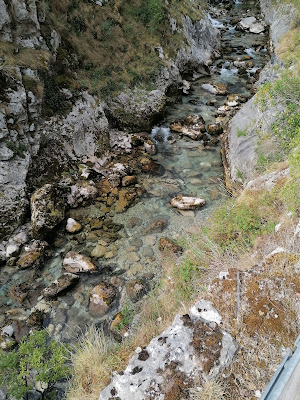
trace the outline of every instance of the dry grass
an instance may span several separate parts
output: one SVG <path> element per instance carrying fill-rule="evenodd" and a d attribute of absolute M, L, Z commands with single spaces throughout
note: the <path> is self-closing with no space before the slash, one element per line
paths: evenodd
<path fill-rule="evenodd" d="M 226 385 L 223 383 L 219 381 L 215 380 L 207 380 L 202 387 L 190 389 L 190 399 L 193 400 L 225 400 Z"/>
<path fill-rule="evenodd" d="M 180 303 L 175 289 L 176 283 L 176 278 L 171 278 L 168 274 L 171 266 L 166 261 L 164 278 L 161 283 L 160 287 L 153 292 L 146 296 L 141 306 L 141 311 L 137 320 L 131 330 L 131 336 L 120 344 L 106 338 L 102 332 L 98 332 L 95 328 L 91 328 L 82 338 L 77 349 L 72 355 L 72 360 L 74 367 L 74 373 L 67 396 L 68 400 L 97 400 L 100 393 L 109 382 L 113 371 L 120 371 L 124 369 L 135 350 L 139 346 L 147 346 L 152 338 L 156 336 L 169 326 L 172 322 L 176 314 L 185 311 L 190 304 L 185 305 Z"/>
<path fill-rule="evenodd" d="M 296 295 L 300 290 L 300 279 L 293 269 L 300 247 L 299 241 L 295 240 L 293 234 L 297 221 L 276 206 L 276 216 L 281 223 L 280 231 L 269 233 L 256 239 L 254 247 L 248 251 L 242 246 L 234 252 L 221 249 L 217 242 L 208 238 L 203 232 L 184 241 L 186 251 L 180 259 L 168 255 L 163 259 L 161 284 L 142 301 L 139 314 L 130 330 L 131 336 L 119 345 L 110 341 L 94 330 L 88 333 L 73 356 L 75 372 L 68 396 L 68 400 L 97 400 L 102 389 L 109 383 L 112 372 L 124 369 L 136 348 L 146 346 L 152 338 L 159 334 L 170 325 L 175 315 L 179 313 L 186 313 L 192 303 L 202 297 L 211 300 L 223 317 L 223 328 L 231 333 L 236 339 L 240 348 L 235 360 L 220 382 L 211 381 L 204 383 L 202 389 L 191 389 L 191 399 L 232 399 L 253 398 L 256 390 L 262 391 L 273 374 L 281 360 L 286 347 L 292 346 L 300 326 L 300 305 Z M 287 254 L 268 258 L 267 256 L 279 245 L 287 249 Z M 274 196 L 269 196 L 270 205 L 264 204 L 266 215 L 274 212 Z M 229 271 L 229 278 L 222 281 L 218 278 L 220 271 Z M 243 197 L 247 203 L 250 196 L 258 197 L 256 192 Z M 240 292 L 237 283 L 238 276 L 240 280 Z"/>

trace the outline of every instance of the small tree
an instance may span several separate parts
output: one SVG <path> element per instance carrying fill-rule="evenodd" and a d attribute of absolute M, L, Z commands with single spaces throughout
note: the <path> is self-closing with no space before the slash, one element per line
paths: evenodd
<path fill-rule="evenodd" d="M 67 365 L 68 361 L 68 352 L 65 346 L 58 343 L 54 340 L 50 339 L 46 330 L 33 332 L 28 338 L 23 339 L 20 343 L 18 348 L 10 352 L 0 352 L 0 386 L 6 389 L 10 395 L 15 397 L 16 399 L 27 398 L 29 390 L 35 389 L 41 392 L 43 399 L 49 398 L 55 391 L 55 385 L 57 381 L 67 377 L 71 373 L 71 368 Z"/>

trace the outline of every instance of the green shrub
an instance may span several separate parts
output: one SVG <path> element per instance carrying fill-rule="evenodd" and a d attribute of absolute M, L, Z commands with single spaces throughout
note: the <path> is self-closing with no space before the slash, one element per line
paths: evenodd
<path fill-rule="evenodd" d="M 164 16 L 163 5 L 162 0 L 142 0 L 141 5 L 138 7 L 134 8 L 133 12 L 137 19 L 145 25 L 146 25 L 149 30 L 155 32 L 159 27 L 162 21 Z"/>
<path fill-rule="evenodd" d="M 28 394 L 29 391 L 34 388 L 37 382 L 41 382 L 45 384 L 45 390 L 43 396 L 44 400 L 55 393 L 55 383 L 59 380 L 66 378 L 70 373 L 70 369 L 67 365 L 68 353 L 65 347 L 50 339 L 46 330 L 33 332 L 28 338 L 21 341 L 18 348 L 10 352 L 5 352 L 1 351 L 0 356 L 0 386 L 6 389 L 10 396 L 14 396 L 17 400 Z"/>

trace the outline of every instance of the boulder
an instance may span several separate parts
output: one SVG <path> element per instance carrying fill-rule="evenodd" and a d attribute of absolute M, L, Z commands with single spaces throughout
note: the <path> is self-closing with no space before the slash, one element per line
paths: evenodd
<path fill-rule="evenodd" d="M 78 282 L 79 278 L 79 276 L 75 274 L 69 273 L 63 273 L 58 279 L 53 282 L 50 286 L 46 288 L 42 291 L 42 295 L 47 298 L 53 298 L 60 294 L 61 294 L 72 287 Z"/>
<path fill-rule="evenodd" d="M 114 123 L 120 128 L 129 128 L 133 132 L 150 131 L 151 127 L 156 119 L 162 115 L 165 105 L 166 98 L 163 91 L 159 90 L 152 90 L 150 93 L 143 89 L 136 89 L 124 92 L 119 95 L 111 101 L 109 102 L 107 111 Z"/>
<path fill-rule="evenodd" d="M 265 26 L 261 23 L 255 23 L 250 27 L 249 31 L 252 33 L 258 34 L 264 32 L 265 30 Z"/>
<path fill-rule="evenodd" d="M 223 128 L 221 124 L 217 123 L 213 124 L 208 125 L 207 130 L 207 132 L 211 135 L 219 135 L 223 133 Z"/>
<path fill-rule="evenodd" d="M 172 240 L 168 238 L 164 237 L 162 237 L 159 242 L 159 250 L 163 252 L 164 251 L 171 252 L 175 254 L 182 254 L 183 250 L 183 248 L 177 244 Z"/>
<path fill-rule="evenodd" d="M 20 269 L 26 269 L 30 267 L 38 268 L 40 267 L 43 260 L 43 259 L 42 255 L 40 251 L 30 250 L 32 251 L 25 252 L 19 259 L 17 263 L 17 267 Z"/>
<path fill-rule="evenodd" d="M 125 187 L 130 186 L 136 183 L 136 177 L 132 175 L 133 176 L 127 176 L 123 177 L 122 182 L 122 186 Z"/>
<path fill-rule="evenodd" d="M 65 205 L 65 201 L 64 201 L 66 189 L 65 188 L 55 184 L 47 184 L 35 191 L 31 197 L 31 219 L 33 234 L 35 238 L 44 237 L 50 234 L 53 229 L 64 219 Z"/>
<path fill-rule="evenodd" d="M 205 199 L 194 197 L 179 195 L 178 195 L 173 198 L 172 198 L 170 202 L 171 206 L 180 210 L 193 210 L 201 207 L 205 205 L 206 203 Z"/>
<path fill-rule="evenodd" d="M 117 213 L 121 213 L 125 211 L 134 201 L 137 197 L 138 195 L 135 189 L 133 188 L 129 188 L 131 189 L 124 189 L 120 190 L 119 195 L 118 201 L 117 201 L 115 210 Z"/>
<path fill-rule="evenodd" d="M 97 270 L 97 267 L 93 264 L 89 258 L 81 254 L 71 251 L 66 254 L 66 256 L 63 261 L 63 266 L 66 271 L 70 273 L 88 272 L 92 272 Z"/>
<path fill-rule="evenodd" d="M 105 282 L 103 282 L 98 285 L 92 289 L 90 296 L 89 303 L 89 311 L 92 316 L 96 318 L 104 315 L 110 309 L 111 305 L 114 300 L 116 296 L 116 289 L 111 285 Z"/>
<path fill-rule="evenodd" d="M 170 124 L 170 129 L 174 132 L 181 133 L 181 134 L 190 138 L 194 140 L 201 140 L 203 135 L 202 135 L 205 130 L 205 122 L 201 115 L 189 115 L 182 121 L 175 121 Z"/>
<path fill-rule="evenodd" d="M 213 94 L 220 95 L 222 95 L 223 96 L 228 94 L 228 90 L 226 86 L 226 85 L 219 83 L 215 83 L 217 84 L 203 84 L 202 87 L 205 90 Z"/>
<path fill-rule="evenodd" d="M 144 145 L 144 146 L 146 153 L 151 154 L 149 155 L 154 155 L 158 152 L 157 151 L 155 144 L 152 140 L 148 139 L 149 140 L 145 140 Z"/>
<path fill-rule="evenodd" d="M 255 17 L 247 17 L 245 18 L 244 18 L 239 22 L 237 27 L 240 29 L 245 30 L 247 30 L 257 21 Z"/>
<path fill-rule="evenodd" d="M 32 289 L 32 287 L 29 283 L 25 282 L 11 287 L 9 293 L 9 295 L 13 301 L 20 303 L 21 303 L 27 298 L 29 293 Z"/>
<path fill-rule="evenodd" d="M 123 372 L 114 375 L 111 382 L 100 394 L 99 400 L 109 400 L 113 397 L 122 400 L 127 400 L 130 392 L 130 400 L 139 400 L 147 398 L 149 393 L 154 393 L 154 399 L 176 399 L 183 398 L 181 390 L 184 387 L 189 387 L 209 379 L 217 378 L 222 371 L 231 364 L 238 347 L 237 343 L 231 335 L 220 328 L 221 318 L 210 302 L 201 300 L 192 307 L 189 313 L 183 316 L 177 315 L 174 320 L 173 324 L 160 335 L 154 338 L 146 348 L 138 348 Z"/>
<path fill-rule="evenodd" d="M 126 285 L 126 292 L 129 298 L 132 302 L 135 302 L 139 300 L 142 296 L 146 294 L 147 290 L 147 286 L 142 279 L 134 279 L 136 280 L 129 281 Z"/>

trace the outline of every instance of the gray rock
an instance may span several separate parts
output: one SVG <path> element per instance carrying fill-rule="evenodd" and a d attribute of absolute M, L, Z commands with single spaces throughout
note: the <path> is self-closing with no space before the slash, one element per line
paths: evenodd
<path fill-rule="evenodd" d="M 138 348 L 123 373 L 114 376 L 110 384 L 101 392 L 99 400 L 106 400 L 111 399 L 112 394 L 122 400 L 128 400 L 129 396 L 133 400 L 140 400 L 146 398 L 163 399 L 170 389 L 170 379 L 180 372 L 182 379 L 193 381 L 194 377 L 200 374 L 202 378 L 212 377 L 216 378 L 222 370 L 231 363 L 238 347 L 235 341 L 229 333 L 222 331 L 219 325 L 220 317 L 217 311 L 213 308 L 211 303 L 206 301 L 199 301 L 191 310 L 189 315 L 181 316 L 177 315 L 172 325 L 160 335 L 152 340 L 145 349 Z"/>
<path fill-rule="evenodd" d="M 33 233 L 37 238 L 44 237 L 52 231 L 55 227 L 59 223 L 64 219 L 65 204 L 64 200 L 64 196 L 65 188 L 55 185 L 46 184 L 41 188 L 34 192 L 31 198 L 31 218 Z"/>

